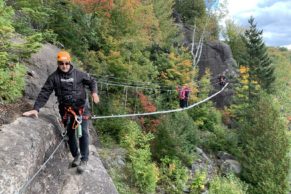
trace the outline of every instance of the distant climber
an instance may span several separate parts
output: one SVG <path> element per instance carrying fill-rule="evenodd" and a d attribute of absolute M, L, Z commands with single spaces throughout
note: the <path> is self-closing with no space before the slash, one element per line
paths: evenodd
<path fill-rule="evenodd" d="M 224 87 L 226 83 L 226 77 L 223 75 L 219 75 L 218 78 L 218 82 L 221 87 Z"/>
<path fill-rule="evenodd" d="M 190 94 L 190 90 L 188 86 L 185 84 L 182 86 L 178 86 L 177 89 L 179 96 L 179 100 L 180 108 L 184 108 L 188 106 L 188 99 Z"/>
<path fill-rule="evenodd" d="M 48 77 L 37 98 L 34 105 L 34 109 L 23 113 L 23 116 L 33 116 L 37 118 L 39 110 L 45 105 L 54 90 L 59 104 L 59 112 L 62 118 L 63 123 L 67 130 L 69 148 L 74 159 L 71 164 L 72 167 L 77 167 L 77 173 L 83 173 L 86 167 L 89 155 L 89 134 L 88 129 L 89 107 L 85 87 L 88 86 L 94 103 L 99 103 L 99 97 L 97 94 L 97 85 L 95 80 L 88 74 L 75 69 L 71 63 L 71 57 L 69 53 L 65 51 L 60 51 L 57 55 L 57 63 L 58 65 L 57 70 Z M 79 133 L 79 141 L 80 153 L 78 147 L 78 142 L 76 136 L 77 130 Z"/>

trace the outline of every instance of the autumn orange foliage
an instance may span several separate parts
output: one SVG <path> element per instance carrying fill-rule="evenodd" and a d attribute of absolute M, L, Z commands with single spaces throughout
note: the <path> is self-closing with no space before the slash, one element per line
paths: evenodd
<path fill-rule="evenodd" d="M 138 95 L 140 101 L 143 108 L 146 112 L 155 112 L 157 110 L 155 106 L 154 107 L 153 103 L 150 102 L 147 96 L 146 97 L 143 93 L 139 92 Z"/>
<path fill-rule="evenodd" d="M 140 122 L 143 128 L 147 130 L 147 132 L 155 132 L 157 127 L 160 123 L 160 120 L 158 119 L 154 119 L 147 117 L 148 118 L 141 117 L 140 120 Z M 157 109 L 155 105 L 149 101 L 148 97 L 144 95 L 144 94 L 140 92 L 138 95 L 140 102 L 145 112 L 153 112 L 157 111 Z"/>

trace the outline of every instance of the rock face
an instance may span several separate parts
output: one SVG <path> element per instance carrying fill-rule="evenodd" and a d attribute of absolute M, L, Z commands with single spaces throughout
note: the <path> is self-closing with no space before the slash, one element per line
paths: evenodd
<path fill-rule="evenodd" d="M 201 55 L 200 60 L 198 64 L 199 68 L 199 78 L 205 74 L 205 69 L 209 69 L 211 73 L 211 82 L 214 89 L 213 93 L 221 89 L 221 87 L 218 83 L 218 75 L 225 75 L 227 82 L 233 82 L 237 76 L 236 67 L 237 66 L 236 62 L 233 58 L 232 53 L 230 47 L 226 44 L 222 42 L 218 41 L 214 41 L 212 42 L 204 42 Z M 222 108 L 225 106 L 230 104 L 230 99 L 233 93 L 232 86 L 231 83 L 224 92 L 213 98 L 213 100 L 218 108 Z M 176 21 L 178 26 L 184 35 L 183 44 L 190 48 L 192 43 L 192 36 L 193 30 L 189 27 L 181 23 L 181 22 L 178 16 L 176 16 Z M 199 42 L 195 42 L 195 46 L 197 46 Z"/>
<path fill-rule="evenodd" d="M 206 174 L 206 182 L 209 182 L 217 172 L 218 171 L 216 166 L 215 161 L 208 156 L 204 152 L 201 148 L 196 147 L 197 159 L 192 165 L 191 170 L 192 174 L 195 175 L 199 173 L 201 173 L 205 172 Z"/>
<path fill-rule="evenodd" d="M 30 59 L 28 60 L 27 65 L 27 75 L 25 91 L 25 97 L 32 100 L 35 100 L 42 86 L 45 82 L 48 76 L 49 75 L 55 71 L 57 67 L 57 62 L 56 57 L 57 53 L 60 49 L 52 45 L 48 44 L 44 45 L 43 45 L 42 49 L 39 50 L 38 53 L 32 55 Z M 52 94 L 50 99 L 46 105 L 47 106 L 51 106 L 56 102 L 56 98 L 53 98 L 55 94 Z"/>
<path fill-rule="evenodd" d="M 223 87 L 219 85 L 218 76 L 223 75 L 226 77 L 226 82 L 230 82 L 229 86 L 223 92 L 216 96 L 213 100 L 218 108 L 222 108 L 230 104 L 231 97 L 233 94 L 232 84 L 236 77 L 237 77 L 237 73 L 235 69 L 237 65 L 235 61 L 232 56 L 231 48 L 226 44 L 222 42 L 209 42 L 204 44 L 202 48 L 202 52 L 200 60 L 198 64 L 199 68 L 199 74 L 200 76 L 204 75 L 206 69 L 209 69 L 212 75 L 211 78 L 211 82 L 214 89 L 213 93 L 214 92 L 219 90 Z"/>
<path fill-rule="evenodd" d="M 69 162 L 73 159 L 64 143 L 60 144 L 62 138 L 60 134 L 62 130 L 61 126 L 58 122 L 58 116 L 55 96 L 52 95 L 45 107 L 41 109 L 39 119 L 19 117 L 13 122 L 9 124 L 1 126 L 0 131 L 1 138 L 0 141 L 0 194 L 21 193 L 38 194 L 42 193 L 55 194 L 93 194 L 97 193 L 104 194 L 113 194 L 118 193 L 112 181 L 99 158 L 98 154 L 94 145 L 97 141 L 95 132 L 91 124 L 90 131 L 91 137 L 90 154 L 87 169 L 82 175 L 76 174 L 76 168 L 69 168 Z M 26 98 L 34 101 L 42 85 L 45 81 L 48 75 L 56 69 L 56 53 L 60 50 L 52 45 L 46 44 L 36 55 L 35 53 L 28 62 L 27 84 L 25 94 Z M 33 177 L 47 159 L 49 160 L 44 167 L 26 187 L 27 182 Z M 60 143 L 59 147 L 52 158 L 50 158 L 51 154 Z"/>
<path fill-rule="evenodd" d="M 202 48 L 201 61 L 198 63 L 199 67 L 199 75 L 205 74 L 204 73 L 206 68 L 209 68 L 212 74 L 213 79 L 214 78 L 218 78 L 216 77 L 221 74 L 225 74 L 227 76 L 234 76 L 236 75 L 235 68 L 237 65 L 234 59 L 233 58 L 232 53 L 230 47 L 226 44 L 222 42 L 216 41 L 218 42 L 209 42 L 204 44 Z"/>

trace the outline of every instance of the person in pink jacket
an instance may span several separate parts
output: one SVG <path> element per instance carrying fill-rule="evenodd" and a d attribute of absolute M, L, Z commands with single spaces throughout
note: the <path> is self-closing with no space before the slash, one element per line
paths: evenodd
<path fill-rule="evenodd" d="M 186 85 L 181 86 L 183 87 L 179 86 L 178 85 L 177 89 L 179 95 L 179 98 L 180 108 L 184 108 L 188 106 L 188 102 L 190 91 L 189 87 L 185 84 Z"/>

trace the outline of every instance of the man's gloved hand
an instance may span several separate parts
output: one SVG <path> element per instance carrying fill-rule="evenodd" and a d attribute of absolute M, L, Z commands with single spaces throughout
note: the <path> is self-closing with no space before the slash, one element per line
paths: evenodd
<path fill-rule="evenodd" d="M 28 117 L 34 117 L 38 118 L 38 111 L 36 110 L 33 110 L 25 112 L 21 115 Z"/>
<path fill-rule="evenodd" d="M 92 93 L 92 97 L 93 101 L 95 104 L 99 103 L 99 95 L 98 97 L 97 93 Z"/>

